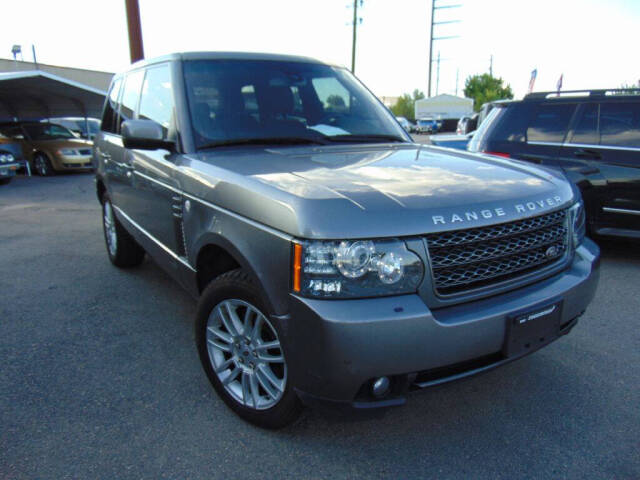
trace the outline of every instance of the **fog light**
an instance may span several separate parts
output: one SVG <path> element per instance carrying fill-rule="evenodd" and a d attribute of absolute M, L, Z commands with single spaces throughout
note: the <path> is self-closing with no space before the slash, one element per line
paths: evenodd
<path fill-rule="evenodd" d="M 371 391 L 374 397 L 381 398 L 388 394 L 390 389 L 390 382 L 389 378 L 385 376 L 386 377 L 381 377 L 375 380 L 372 385 Z"/>

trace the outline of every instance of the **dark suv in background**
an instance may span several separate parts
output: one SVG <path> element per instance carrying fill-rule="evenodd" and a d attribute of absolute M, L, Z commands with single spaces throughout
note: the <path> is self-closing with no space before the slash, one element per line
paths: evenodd
<path fill-rule="evenodd" d="M 640 89 L 633 90 L 602 90 L 543 93 L 529 94 L 521 101 L 498 103 L 480 127 L 468 147 L 470 151 L 487 153 L 560 168 L 566 172 L 568 176 L 582 191 L 591 232 L 599 235 L 640 238 Z"/>

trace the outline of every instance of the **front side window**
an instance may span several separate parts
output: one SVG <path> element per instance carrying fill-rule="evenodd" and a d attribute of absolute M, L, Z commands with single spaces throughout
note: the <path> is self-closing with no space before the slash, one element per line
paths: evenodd
<path fill-rule="evenodd" d="M 169 65 L 162 65 L 157 67 L 148 68 L 143 84 L 139 110 L 139 118 L 152 120 L 160 124 L 163 128 L 165 139 L 167 136 L 169 128 L 173 121 L 173 116 L 174 108 Z"/>
<path fill-rule="evenodd" d="M 74 134 L 68 129 L 60 125 L 43 123 L 41 124 L 34 124 L 24 125 L 23 127 L 28 137 L 32 140 L 37 141 L 44 140 L 67 139 L 76 138 Z"/>
<path fill-rule="evenodd" d="M 252 60 L 194 60 L 184 62 L 185 82 L 196 146 L 202 149 L 206 146 L 244 140 L 291 139 L 313 143 L 323 143 L 333 141 L 371 141 L 384 136 L 388 140 L 407 141 L 406 134 L 384 107 L 346 70 L 325 65 L 311 63 Z"/>
<path fill-rule="evenodd" d="M 101 130 L 106 132 L 115 133 L 115 129 L 117 113 L 117 104 L 120 88 L 122 82 L 121 78 L 117 78 L 113 83 L 106 99 L 102 119 Z"/>
<path fill-rule="evenodd" d="M 127 120 L 133 119 L 136 112 L 144 75 L 144 70 L 138 70 L 127 75 L 124 86 L 120 108 L 120 113 L 119 126 L 116 132 L 120 132 L 122 123 Z"/>
<path fill-rule="evenodd" d="M 596 145 L 599 143 L 598 134 L 598 104 L 585 104 L 580 112 L 573 131 L 573 135 L 571 141 L 572 143 Z"/>
<path fill-rule="evenodd" d="M 600 124 L 601 144 L 612 146 L 640 147 L 640 103 L 602 103 L 600 106 Z"/>
<path fill-rule="evenodd" d="M 576 104 L 541 104 L 537 108 L 529 125 L 527 131 L 527 140 L 530 141 L 557 143 L 561 143 L 564 139 L 570 121 L 576 107 Z"/>

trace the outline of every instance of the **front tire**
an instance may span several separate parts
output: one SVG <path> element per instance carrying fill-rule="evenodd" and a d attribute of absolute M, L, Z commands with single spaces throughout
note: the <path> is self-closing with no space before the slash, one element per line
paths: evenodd
<path fill-rule="evenodd" d="M 231 409 L 242 418 L 260 427 L 274 429 L 281 428 L 294 422 L 300 415 L 302 407 L 288 380 L 287 365 L 278 325 L 271 318 L 258 290 L 244 271 L 237 269 L 221 275 L 211 282 L 204 291 L 199 302 L 195 322 L 197 346 L 202 365 L 211 383 L 218 394 Z"/>
<path fill-rule="evenodd" d="M 144 258 L 145 252 L 135 240 L 125 229 L 121 224 L 116 217 L 109 197 L 106 194 L 103 199 L 103 229 L 107 251 L 110 261 L 116 266 L 122 268 L 129 268 L 137 266 L 143 262 Z"/>
<path fill-rule="evenodd" d="M 44 153 L 39 153 L 35 155 L 33 162 L 34 164 L 34 170 L 41 176 L 51 176 L 55 174 L 55 172 L 49 159 Z"/>

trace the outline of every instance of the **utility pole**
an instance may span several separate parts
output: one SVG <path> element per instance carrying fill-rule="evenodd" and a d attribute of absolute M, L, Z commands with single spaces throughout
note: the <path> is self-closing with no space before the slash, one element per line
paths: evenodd
<path fill-rule="evenodd" d="M 490 62 L 489 73 L 492 78 L 493 76 L 493 55 L 491 55 L 490 58 Z"/>
<path fill-rule="evenodd" d="M 456 86 L 455 95 L 458 96 L 458 92 L 459 78 L 459 68 L 457 68 L 456 71 Z"/>
<path fill-rule="evenodd" d="M 428 97 L 431 97 L 432 71 L 433 57 L 432 59 L 433 47 L 433 42 L 436 40 L 443 40 L 447 39 L 458 38 L 459 35 L 436 37 L 434 39 L 434 26 L 445 24 L 459 23 L 461 20 L 452 20 L 436 22 L 435 19 L 436 10 L 451 8 L 457 8 L 461 6 L 460 4 L 436 6 L 437 0 L 431 0 L 432 2 L 430 25 L 429 57 L 428 72 Z"/>
<path fill-rule="evenodd" d="M 429 53 L 428 84 L 428 97 L 431 97 L 431 85 L 432 71 L 432 67 L 433 59 L 432 61 L 433 41 L 434 22 L 435 10 L 435 6 L 436 0 L 432 0 L 431 16 L 430 31 Z"/>
<path fill-rule="evenodd" d="M 358 17 L 358 1 L 362 7 L 363 0 L 354 0 L 353 5 L 353 26 L 352 49 L 352 61 L 351 72 L 355 75 L 356 54 L 357 32 L 357 27 L 359 21 L 361 23 L 362 19 Z"/>
<path fill-rule="evenodd" d="M 438 95 L 439 91 L 439 86 L 440 66 L 440 51 L 438 51 L 437 64 L 437 70 L 436 89 L 436 96 Z"/>
<path fill-rule="evenodd" d="M 35 46 L 32 43 L 32 46 L 33 62 L 36 70 L 39 69 L 38 62 L 37 62 Z"/>
<path fill-rule="evenodd" d="M 140 14 L 138 0 L 125 0 L 128 30 L 130 51 L 130 55 L 131 63 L 134 63 L 139 60 L 144 59 L 143 43 L 142 38 Z"/>

